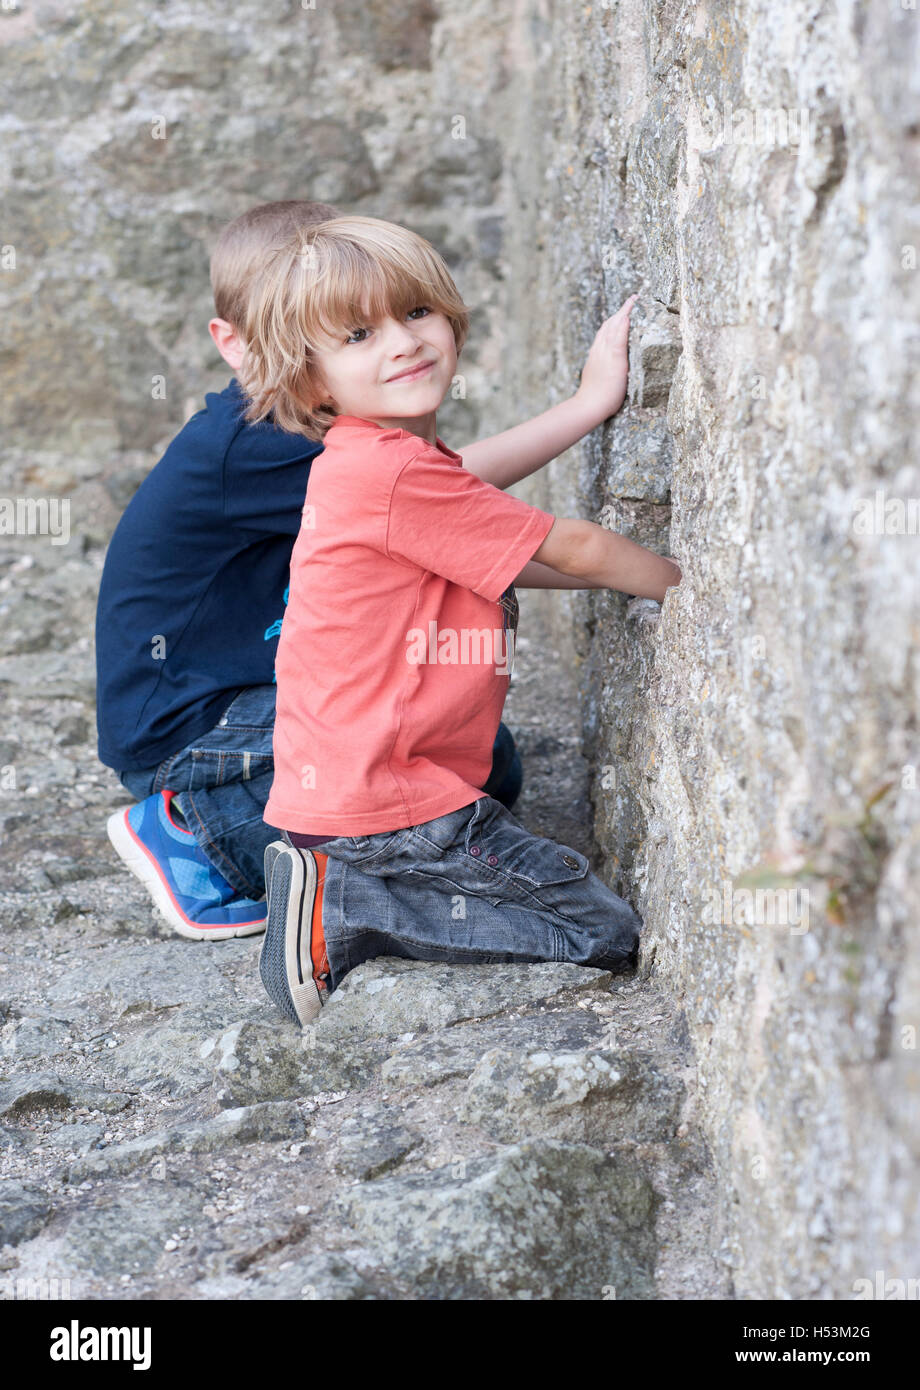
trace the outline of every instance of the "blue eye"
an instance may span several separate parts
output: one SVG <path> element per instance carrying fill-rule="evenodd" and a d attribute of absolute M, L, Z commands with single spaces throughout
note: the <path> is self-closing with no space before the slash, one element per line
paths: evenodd
<path fill-rule="evenodd" d="M 357 338 L 356 334 L 365 334 L 369 331 L 365 328 L 360 328 L 353 331 L 346 339 L 346 343 L 352 343 L 364 340 Z"/>
<path fill-rule="evenodd" d="M 409 312 L 408 318 L 416 314 L 428 315 L 431 311 L 427 306 L 418 306 L 418 307 Z"/>

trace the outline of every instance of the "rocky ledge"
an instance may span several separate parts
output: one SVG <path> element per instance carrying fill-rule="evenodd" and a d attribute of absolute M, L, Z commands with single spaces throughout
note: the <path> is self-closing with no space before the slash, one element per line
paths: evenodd
<path fill-rule="evenodd" d="M 693 1299 L 732 1296 L 709 1160 L 695 1123 L 696 1075 L 683 1021 L 651 980 L 558 964 L 466 967 L 377 959 L 351 972 L 314 1026 L 302 1032 L 282 1019 L 264 995 L 256 968 L 261 939 L 197 944 L 180 940 L 155 916 L 144 888 L 125 872 L 105 839 L 105 815 L 127 799 L 116 778 L 93 760 L 91 655 L 82 643 L 94 591 L 92 563 L 74 566 L 71 617 L 78 629 L 70 654 L 33 647 L 0 676 L 13 689 L 7 731 L 17 775 L 3 802 L 0 982 L 0 1290 L 15 1298 L 22 1287 L 65 1289 L 73 1298 L 414 1299 Z M 584 768 L 565 714 L 573 708 L 567 664 L 542 636 L 539 605 L 528 594 L 522 603 L 524 630 L 508 713 L 525 758 L 526 790 L 515 812 L 533 828 L 590 852 Z M 39 563 L 8 570 L 38 592 L 60 580 Z"/>

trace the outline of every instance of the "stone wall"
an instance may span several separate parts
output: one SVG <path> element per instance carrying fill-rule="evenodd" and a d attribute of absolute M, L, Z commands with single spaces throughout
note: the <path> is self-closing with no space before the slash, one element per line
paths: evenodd
<path fill-rule="evenodd" d="M 518 90 L 507 172 L 509 292 L 517 404 L 537 408 L 548 380 L 559 395 L 571 389 L 596 326 L 635 289 L 628 402 L 616 418 L 529 485 L 528 496 L 562 515 L 587 515 L 680 559 L 685 579 L 662 606 L 616 594 L 580 595 L 556 608 L 577 649 L 599 838 L 612 880 L 634 895 L 646 922 L 644 964 L 684 1005 L 697 1053 L 707 1129 L 732 1221 L 735 1288 L 740 1297 L 855 1297 L 867 1280 L 918 1277 L 920 952 L 915 931 L 920 870 L 917 716 L 920 550 L 916 524 L 918 377 L 918 14 L 899 5 L 630 0 L 581 6 L 519 0 L 513 34 Z"/>
<path fill-rule="evenodd" d="M 14 485 L 70 497 L 73 530 L 102 546 L 136 486 L 207 390 L 221 389 L 231 377 L 206 332 L 213 311 L 208 276 L 209 251 L 220 226 L 258 201 L 304 197 L 329 202 L 348 212 L 402 221 L 432 240 L 447 258 L 472 308 L 475 328 L 463 358 L 463 379 L 444 412 L 444 427 L 461 444 L 475 437 L 488 419 L 497 428 L 498 367 L 493 329 L 500 289 L 502 124 L 508 78 L 500 55 L 503 21 L 484 0 L 449 8 L 421 0 L 367 4 L 360 0 L 220 4 L 213 0 L 174 0 L 162 5 L 22 0 L 0 10 L 0 88 L 4 112 L 2 265 L 5 493 Z"/>

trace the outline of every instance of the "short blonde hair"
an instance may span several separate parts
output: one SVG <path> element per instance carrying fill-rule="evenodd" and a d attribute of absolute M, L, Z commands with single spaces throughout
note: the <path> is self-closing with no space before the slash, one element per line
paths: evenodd
<path fill-rule="evenodd" d="M 252 424 L 271 415 L 276 426 L 321 441 L 337 415 L 333 405 L 323 400 L 325 389 L 314 353 L 322 347 L 320 335 L 340 336 L 366 326 L 368 314 L 373 321 L 388 315 L 401 319 L 413 308 L 423 306 L 444 313 L 451 325 L 458 354 L 466 340 L 470 315 L 442 257 L 425 239 L 400 225 L 373 218 L 355 216 L 336 218 L 296 234 L 280 250 L 269 256 L 259 285 L 253 288 L 242 336 L 247 347 L 236 377 L 249 402 L 245 417 Z"/>
<path fill-rule="evenodd" d="M 296 233 L 319 223 L 340 217 L 340 211 L 329 204 L 304 200 L 284 200 L 260 204 L 242 213 L 222 229 L 215 244 L 210 263 L 210 278 L 217 316 L 228 322 L 239 332 L 245 319 L 248 299 L 253 281 L 263 267 L 266 257 L 285 243 Z"/>

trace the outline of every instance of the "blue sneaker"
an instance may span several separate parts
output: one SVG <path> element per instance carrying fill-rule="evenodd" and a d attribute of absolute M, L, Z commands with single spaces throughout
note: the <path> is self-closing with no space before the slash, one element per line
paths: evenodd
<path fill-rule="evenodd" d="M 108 838 L 127 867 L 142 881 L 169 925 L 185 938 L 217 940 L 260 933 L 265 930 L 267 903 L 240 896 L 205 855 L 191 832 L 173 821 L 170 804 L 175 793 L 166 789 L 110 816 L 107 823 Z"/>

